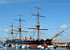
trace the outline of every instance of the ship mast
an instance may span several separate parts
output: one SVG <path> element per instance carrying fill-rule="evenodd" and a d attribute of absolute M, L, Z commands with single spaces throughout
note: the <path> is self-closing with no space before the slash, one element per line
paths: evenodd
<path fill-rule="evenodd" d="M 38 37 L 37 39 L 39 40 L 39 28 L 40 28 L 39 21 L 39 9 L 37 7 L 37 15 L 38 19 L 37 26 L 37 35 L 38 33 L 37 37 Z"/>
<path fill-rule="evenodd" d="M 19 32 L 19 40 L 21 40 L 21 32 L 29 32 L 27 31 L 22 30 L 21 25 L 21 21 L 24 21 L 25 23 L 25 20 L 21 20 L 21 15 L 18 16 L 20 17 L 19 20 L 15 19 L 17 21 L 19 21 L 19 30 L 15 30 L 13 31 Z"/>
<path fill-rule="evenodd" d="M 37 19 L 38 17 L 37 26 L 37 40 L 39 40 L 39 30 L 49 30 L 47 29 L 40 29 L 39 18 L 39 17 L 43 17 L 45 16 L 40 16 L 39 13 L 39 8 L 37 6 Z"/>
<path fill-rule="evenodd" d="M 11 40 L 13 40 L 13 23 L 11 26 L 11 33 L 7 33 L 10 34 L 11 34 Z"/>
<path fill-rule="evenodd" d="M 37 8 L 36 6 L 37 10 L 37 14 L 32 14 L 33 16 L 37 16 L 38 20 L 37 18 L 37 24 L 36 28 L 27 28 L 30 29 L 36 29 L 37 31 L 37 40 L 39 40 L 39 30 L 49 30 L 47 29 L 40 29 L 39 18 L 39 17 L 43 17 L 45 16 L 40 16 L 39 13 L 39 9 L 40 9 L 38 5 L 38 0 L 37 1 Z"/>
<path fill-rule="evenodd" d="M 11 40 L 13 40 L 13 25 L 11 25 Z"/>
<path fill-rule="evenodd" d="M 20 22 L 19 27 L 19 39 L 21 39 L 21 17 L 20 15 L 19 24 Z"/>
<path fill-rule="evenodd" d="M 31 15 L 37 16 L 38 20 L 37 21 L 37 26 L 36 27 L 38 28 L 27 28 L 30 29 L 36 29 L 37 31 L 37 40 L 39 40 L 39 30 L 49 30 L 47 29 L 40 29 L 39 18 L 39 17 L 43 17 L 45 16 L 40 16 L 39 13 L 39 8 L 37 6 L 37 14 L 33 14 Z"/>

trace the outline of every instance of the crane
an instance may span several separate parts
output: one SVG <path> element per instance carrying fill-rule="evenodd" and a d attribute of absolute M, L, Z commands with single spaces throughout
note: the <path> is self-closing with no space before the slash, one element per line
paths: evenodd
<path fill-rule="evenodd" d="M 56 37 L 61 33 L 65 31 L 64 30 L 58 33 L 53 37 L 48 40 L 50 40 L 54 39 Z"/>

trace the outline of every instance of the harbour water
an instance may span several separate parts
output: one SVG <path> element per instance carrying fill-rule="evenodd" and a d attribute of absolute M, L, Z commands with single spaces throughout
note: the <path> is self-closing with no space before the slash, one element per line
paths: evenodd
<path fill-rule="evenodd" d="M 17 48 L 7 47 L 4 47 L 0 48 L 0 50 L 44 50 L 42 49 L 27 49 Z M 51 49 L 54 50 L 70 50 L 68 47 L 68 49 L 66 48 L 57 48 L 55 49 Z"/>

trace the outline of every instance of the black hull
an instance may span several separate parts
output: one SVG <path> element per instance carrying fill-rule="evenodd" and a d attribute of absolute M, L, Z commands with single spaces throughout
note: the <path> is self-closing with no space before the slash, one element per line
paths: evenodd
<path fill-rule="evenodd" d="M 52 40 L 47 39 L 45 40 L 41 39 L 40 41 L 38 40 L 23 40 L 16 39 L 12 40 L 8 40 L 4 43 L 7 44 L 27 44 L 25 45 L 29 44 L 30 45 L 31 44 L 42 45 L 46 44 L 44 45 L 52 45 Z"/>

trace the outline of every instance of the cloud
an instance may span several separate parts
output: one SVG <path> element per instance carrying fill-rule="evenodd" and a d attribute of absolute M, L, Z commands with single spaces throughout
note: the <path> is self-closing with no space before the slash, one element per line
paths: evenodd
<path fill-rule="evenodd" d="M 50 28 L 55 29 L 56 29 L 56 26 L 50 26 Z"/>
<path fill-rule="evenodd" d="M 7 29 L 0 29 L 0 31 L 6 32 L 10 31 Z"/>
<path fill-rule="evenodd" d="M 69 25 L 70 27 L 70 24 L 68 24 Z"/>
<path fill-rule="evenodd" d="M 66 29 L 70 28 L 70 24 L 64 24 L 60 26 L 60 28 L 65 29 Z"/>

